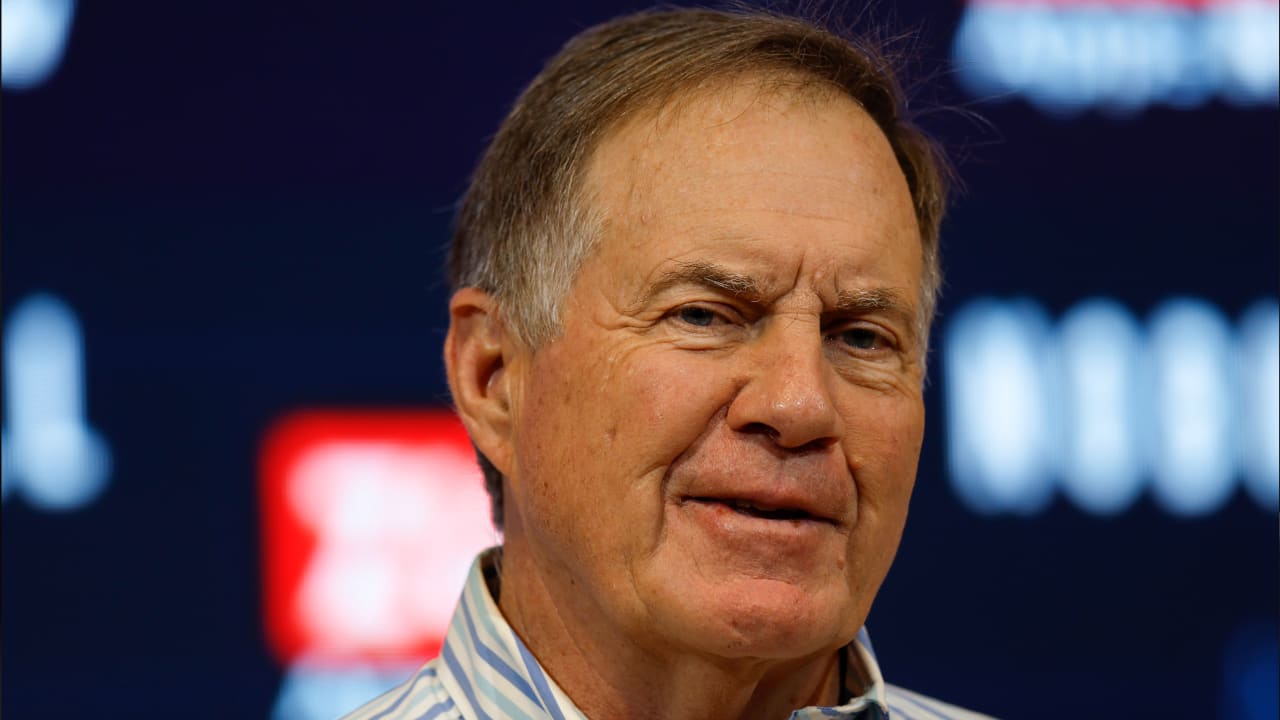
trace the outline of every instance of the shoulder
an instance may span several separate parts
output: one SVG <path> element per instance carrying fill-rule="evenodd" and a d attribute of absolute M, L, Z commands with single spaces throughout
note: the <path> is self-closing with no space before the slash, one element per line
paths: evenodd
<path fill-rule="evenodd" d="M 440 720 L 459 720 L 463 717 L 437 675 L 437 660 L 426 664 L 404 682 L 342 717 L 341 720 L 397 720 L 411 718 L 430 718 Z"/>
<path fill-rule="evenodd" d="M 961 708 L 897 686 L 885 684 L 885 697 L 890 713 L 892 720 L 994 720 L 990 716 Z"/>

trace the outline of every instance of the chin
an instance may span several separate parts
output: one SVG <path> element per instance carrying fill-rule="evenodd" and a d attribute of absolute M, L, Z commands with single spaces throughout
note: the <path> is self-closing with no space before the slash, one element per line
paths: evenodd
<path fill-rule="evenodd" d="M 704 652 L 728 658 L 796 659 L 836 649 L 852 639 L 861 623 L 852 621 L 854 611 L 847 600 L 837 597 L 840 593 L 813 589 L 796 583 L 774 579 L 745 577 L 725 581 L 684 596 L 677 606 L 669 608 L 683 617 L 672 625 L 680 629 L 675 641 L 689 644 Z"/>

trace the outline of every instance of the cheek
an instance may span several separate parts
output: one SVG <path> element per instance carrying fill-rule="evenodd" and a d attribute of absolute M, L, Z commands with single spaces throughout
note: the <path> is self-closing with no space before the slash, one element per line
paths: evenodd
<path fill-rule="evenodd" d="M 877 395 L 873 397 L 864 397 L 848 406 L 855 410 L 845 414 L 848 431 L 847 450 L 858 484 L 860 502 L 870 512 L 886 513 L 889 517 L 904 515 L 914 482 L 923 439 L 924 425 L 923 405 L 918 397 Z"/>
<path fill-rule="evenodd" d="M 850 428 L 847 448 L 857 487 L 858 505 L 856 526 L 849 539 L 851 593 L 856 597 L 874 597 L 894 558 L 905 526 L 910 498 L 914 486 L 924 426 L 922 405 L 902 397 L 890 398 L 882 395 L 876 398 L 864 398 L 859 419 Z"/>
<path fill-rule="evenodd" d="M 569 367 L 563 361 L 563 354 L 549 350 L 530 367 L 529 381 L 512 413 L 517 420 L 514 437 L 516 474 L 511 480 L 515 491 L 543 517 L 553 517 L 558 509 L 585 501 L 595 483 L 597 468 L 590 465 L 604 444 L 601 428 L 609 426 L 609 420 L 597 415 L 608 406 L 600 401 L 594 365 L 581 363 Z"/>
<path fill-rule="evenodd" d="M 521 421 L 516 431 L 517 467 L 528 492 L 535 492 L 544 500 L 557 495 L 561 501 L 587 506 L 606 493 L 615 498 L 644 483 L 644 479 L 682 453 L 702 433 L 715 409 L 706 410 L 711 377 L 681 364 L 658 348 L 617 348 L 605 353 L 597 346 L 549 348 L 530 369 L 531 382 L 516 413 Z M 559 488 L 567 478 L 574 478 L 575 488 Z"/>
<path fill-rule="evenodd" d="M 602 355 L 594 362 L 583 362 L 586 352 L 544 358 L 548 365 L 532 368 L 540 382 L 526 389 L 517 432 L 517 477 L 512 479 L 513 492 L 526 518 L 526 531 L 564 554 L 581 559 L 606 556 L 626 567 L 629 558 L 647 556 L 660 536 L 665 503 L 664 480 L 672 463 L 696 444 L 713 422 L 719 408 L 717 384 L 725 385 L 723 366 L 704 359 L 690 367 L 686 358 L 673 358 L 653 347 Z M 592 536 L 593 542 L 585 546 L 577 539 Z"/>
<path fill-rule="evenodd" d="M 627 388 L 609 399 L 626 408 L 618 438 L 633 444 L 623 452 L 635 452 L 652 466 L 667 465 L 691 448 L 712 426 L 721 409 L 726 407 L 733 394 L 732 384 L 722 359 L 692 355 L 686 351 L 651 347 L 648 352 L 638 353 L 618 379 Z"/>

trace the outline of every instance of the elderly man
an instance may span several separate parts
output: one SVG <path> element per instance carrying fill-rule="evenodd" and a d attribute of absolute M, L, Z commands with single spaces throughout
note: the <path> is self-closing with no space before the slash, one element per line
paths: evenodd
<path fill-rule="evenodd" d="M 976 715 L 884 683 L 862 625 L 895 554 L 906 517 L 924 430 L 922 388 L 928 333 L 938 283 L 937 236 L 945 191 L 940 159 L 926 138 L 902 117 L 902 93 L 878 55 L 799 20 L 759 14 L 677 9 L 625 17 L 586 31 L 569 43 L 520 97 L 481 162 L 460 213 L 451 259 L 454 290 L 445 354 L 452 394 L 480 457 L 505 543 L 476 560 L 440 656 L 406 682 L 351 715 L 355 718 L 968 718 Z"/>

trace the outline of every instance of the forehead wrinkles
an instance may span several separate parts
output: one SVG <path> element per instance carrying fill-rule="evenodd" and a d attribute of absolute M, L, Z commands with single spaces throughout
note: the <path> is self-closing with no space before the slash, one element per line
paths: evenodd
<path fill-rule="evenodd" d="M 772 212 L 847 223 L 855 219 L 859 229 L 887 222 L 897 213 L 914 218 L 908 192 L 899 193 L 880 182 L 867 182 L 876 176 L 878 161 L 893 157 L 886 138 L 870 118 L 850 123 L 848 114 L 866 115 L 851 99 L 828 92 L 790 92 L 757 84 L 729 85 L 686 94 L 660 108 L 634 114 L 613 128 L 597 147 L 586 169 L 587 186 L 593 188 L 607 227 L 647 225 L 655 219 L 687 221 L 689 215 L 726 209 Z M 795 117 L 794 132 L 805 140 L 797 154 L 795 139 L 779 119 Z M 831 137 L 813 131 L 815 126 L 828 125 Z M 759 194 L 760 182 L 773 187 L 777 192 Z M 905 191 L 905 179 L 893 160 L 893 168 Z M 717 193 L 698 193 L 710 185 Z"/>

